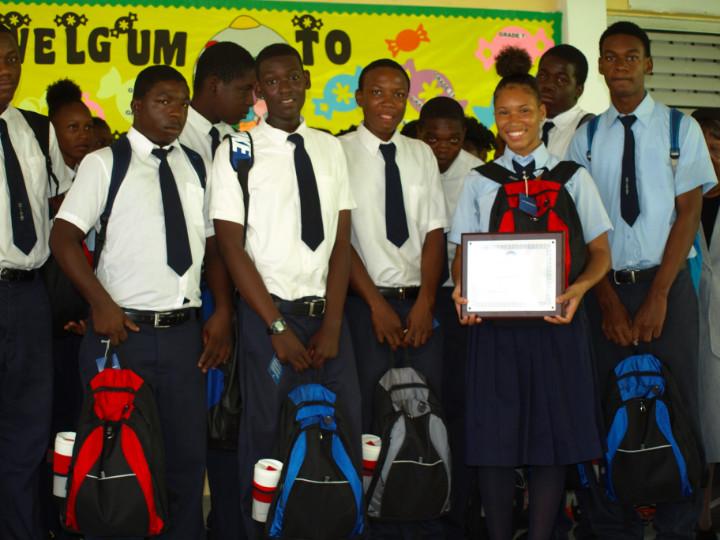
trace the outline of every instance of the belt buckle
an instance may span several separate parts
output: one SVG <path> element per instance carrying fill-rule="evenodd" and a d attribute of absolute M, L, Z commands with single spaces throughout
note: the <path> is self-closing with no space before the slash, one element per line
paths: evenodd
<path fill-rule="evenodd" d="M 398 287 L 397 292 L 398 290 L 398 299 L 401 300 L 405 300 L 406 298 L 406 292 L 407 292 L 405 287 Z"/>
<path fill-rule="evenodd" d="M 161 317 L 170 316 L 173 314 L 170 312 L 155 312 L 154 315 L 154 327 L 157 328 L 168 328 L 172 325 L 168 324 L 161 324 L 160 321 Z"/>
<path fill-rule="evenodd" d="M 314 300 L 304 303 L 309 306 L 309 317 L 318 317 L 323 315 L 325 311 L 326 307 L 326 299 L 322 298 Z"/>
<path fill-rule="evenodd" d="M 625 269 L 627 270 L 619 270 L 621 271 L 613 270 L 613 279 L 615 283 L 619 285 L 628 284 L 635 284 L 637 281 L 636 274 L 640 270 L 631 270 Z M 619 281 L 617 276 L 622 273 L 626 273 L 629 274 L 630 280 L 628 281 Z"/>

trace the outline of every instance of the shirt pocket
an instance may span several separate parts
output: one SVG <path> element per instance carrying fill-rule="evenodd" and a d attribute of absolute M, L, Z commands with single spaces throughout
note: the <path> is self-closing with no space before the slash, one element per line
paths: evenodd
<path fill-rule="evenodd" d="M 190 184 L 189 183 L 185 185 L 185 199 L 183 202 L 183 210 L 185 217 L 187 223 L 204 229 L 205 223 L 203 211 L 204 205 L 204 199 L 205 195 L 204 190 L 201 186 Z"/>

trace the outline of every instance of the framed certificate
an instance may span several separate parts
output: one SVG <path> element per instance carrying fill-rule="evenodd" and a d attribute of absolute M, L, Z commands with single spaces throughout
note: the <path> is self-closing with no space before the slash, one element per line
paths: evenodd
<path fill-rule="evenodd" d="M 565 232 L 523 232 L 519 233 L 488 233 L 462 234 L 462 295 L 470 301 L 462 307 L 462 316 L 473 314 L 483 318 L 541 318 L 545 316 L 562 315 L 562 306 L 557 304 L 555 300 L 564 290 L 564 252 Z"/>

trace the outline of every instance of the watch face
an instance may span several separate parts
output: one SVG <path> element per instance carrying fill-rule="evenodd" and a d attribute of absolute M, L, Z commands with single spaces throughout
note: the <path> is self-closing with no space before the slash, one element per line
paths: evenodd
<path fill-rule="evenodd" d="M 285 320 L 283 319 L 277 319 L 271 323 L 270 329 L 273 334 L 279 334 L 283 333 L 286 329 L 287 328 L 287 324 Z"/>

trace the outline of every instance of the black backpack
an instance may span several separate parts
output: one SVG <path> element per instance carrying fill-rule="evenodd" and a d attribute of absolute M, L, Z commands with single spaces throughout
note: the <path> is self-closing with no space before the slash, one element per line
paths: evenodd
<path fill-rule="evenodd" d="M 604 479 L 607 496 L 614 501 L 625 504 L 643 504 L 678 501 L 694 497 L 700 487 L 703 466 L 700 460 L 697 444 L 688 420 L 676 385 L 667 367 L 652 354 L 629 356 L 616 366 L 607 384 L 604 397 L 604 415 L 608 438 Z"/>
<path fill-rule="evenodd" d="M 565 287 L 579 276 L 585 265 L 585 245 L 581 222 L 572 198 L 565 188 L 566 183 L 581 166 L 569 160 L 558 163 L 552 170 L 544 170 L 540 177 L 525 181 L 503 167 L 493 162 L 475 168 L 480 174 L 500 184 L 490 215 L 489 232 L 549 232 L 561 231 L 565 233 Z M 526 191 L 527 185 L 528 195 L 535 199 L 538 211 L 537 216 L 533 216 L 519 209 L 519 194 Z"/>
<path fill-rule="evenodd" d="M 339 540 L 360 538 L 364 531 L 364 520 L 362 500 L 363 492 L 358 460 L 354 453 L 349 418 L 335 394 L 320 384 L 304 384 L 296 387 L 282 403 L 278 428 L 271 457 L 284 463 L 279 482 L 269 509 L 266 525 L 266 536 L 274 539 Z"/>
<path fill-rule="evenodd" d="M 366 496 L 368 504 L 368 518 L 379 521 L 408 521 L 434 519 L 445 515 L 450 511 L 451 461 L 448 434 L 442 406 L 424 376 L 411 367 L 401 367 L 388 370 L 376 385 L 373 398 L 373 432 L 382 438 L 382 447 Z"/>
<path fill-rule="evenodd" d="M 67 484 L 67 492 L 62 513 L 63 526 L 70 532 L 88 535 L 111 536 L 150 536 L 166 532 L 169 519 L 168 491 L 166 485 L 164 444 L 154 396 L 148 384 L 129 368 L 121 348 L 116 351 L 120 369 L 112 368 L 112 350 L 108 351 L 104 369 L 92 379 L 81 410 Z"/>

